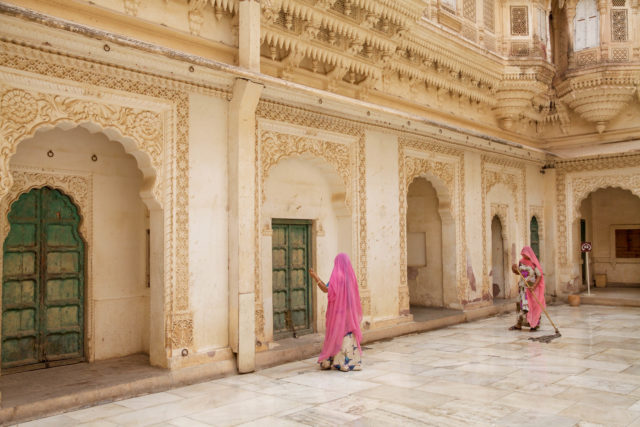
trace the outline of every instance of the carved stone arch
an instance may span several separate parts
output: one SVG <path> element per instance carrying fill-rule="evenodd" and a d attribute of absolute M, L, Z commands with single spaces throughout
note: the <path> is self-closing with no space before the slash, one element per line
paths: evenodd
<path fill-rule="evenodd" d="M 163 307 L 162 334 L 157 333 L 157 346 L 152 352 L 152 363 L 166 367 L 177 349 L 191 346 L 193 342 L 192 319 L 188 294 L 188 240 L 184 238 L 188 233 L 188 126 L 189 108 L 187 95 L 182 92 L 144 85 L 134 92 L 128 91 L 127 79 L 102 86 L 103 81 L 87 83 L 83 80 L 61 80 L 54 82 L 15 74 L 10 81 L 17 84 L 0 83 L 0 202 L 11 192 L 15 180 L 10 169 L 10 161 L 20 142 L 35 135 L 38 130 L 58 127 L 64 129 L 82 127 L 92 132 L 102 132 L 111 140 L 120 142 L 127 153 L 133 156 L 144 177 L 140 194 L 143 201 L 166 226 L 158 228 L 164 272 L 161 276 L 162 286 L 157 287 Z M 164 180 L 175 185 L 165 185 Z M 91 84 L 99 86 L 97 91 Z"/>
<path fill-rule="evenodd" d="M 83 127 L 92 132 L 102 131 L 109 139 L 118 141 L 122 144 L 126 152 L 135 158 L 144 178 L 141 196 L 150 207 L 161 207 L 163 203 L 161 184 L 163 157 L 164 124 L 162 114 L 154 111 L 99 102 L 92 100 L 27 90 L 0 85 L 0 141 L 2 148 L 0 152 L 0 198 L 4 197 L 11 189 L 13 182 L 9 165 L 10 159 L 16 151 L 19 143 L 35 135 L 38 130 L 59 127 L 66 130 L 78 126 Z"/>
<path fill-rule="evenodd" d="M 573 222 L 580 218 L 580 204 L 592 193 L 600 189 L 615 188 L 629 191 L 634 195 L 640 198 L 640 176 L 636 175 L 627 176 L 615 175 L 609 175 L 605 176 L 597 176 L 585 178 L 577 178 L 572 181 L 572 214 L 569 221 Z"/>
<path fill-rule="evenodd" d="M 504 204 L 491 203 L 491 208 L 490 221 L 493 221 L 493 218 L 496 217 L 500 220 L 502 228 L 502 240 L 508 242 L 509 231 L 508 210 L 508 206 Z"/>
<path fill-rule="evenodd" d="M 260 207 L 265 201 L 265 182 L 269 175 L 270 170 L 281 161 L 288 158 L 298 157 L 308 155 L 318 158 L 330 165 L 341 178 L 345 188 L 347 208 L 353 213 L 352 197 L 353 193 L 351 178 L 351 169 L 352 159 L 350 147 L 344 144 L 295 135 L 270 131 L 264 131 L 261 136 L 260 145 L 260 178 L 261 198 Z"/>
<path fill-rule="evenodd" d="M 454 229 L 453 233 L 454 237 L 453 253 L 456 260 L 455 279 L 456 283 L 461 284 L 460 259 L 456 249 L 461 243 L 459 239 L 460 235 L 460 220 L 456 221 L 458 214 L 454 196 L 456 192 L 456 164 L 444 161 L 407 155 L 401 145 L 400 153 L 400 254 L 401 282 L 399 288 L 399 311 L 401 315 L 408 315 L 410 311 L 410 304 L 408 280 L 407 265 L 408 254 L 407 249 L 407 231 L 408 191 L 411 184 L 416 178 L 425 178 L 434 188 L 438 198 L 440 215 L 444 229 L 447 223 Z M 458 292 L 458 303 L 460 303 L 460 292 Z"/>

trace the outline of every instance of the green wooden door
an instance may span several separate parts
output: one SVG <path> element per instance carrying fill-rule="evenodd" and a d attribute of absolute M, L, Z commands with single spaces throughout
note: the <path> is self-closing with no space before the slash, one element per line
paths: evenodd
<path fill-rule="evenodd" d="M 57 190 L 46 187 L 23 194 L 12 206 L 9 215 L 10 231 L 3 246 L 2 333 L 2 368 L 36 368 L 82 360 L 84 348 L 84 246 L 78 230 L 80 218 L 77 208 L 68 197 Z"/>
<path fill-rule="evenodd" d="M 539 236 L 539 230 L 537 218 L 533 215 L 530 222 L 530 239 L 531 247 L 535 254 L 539 261 L 540 259 Z"/>
<path fill-rule="evenodd" d="M 308 273 L 310 258 L 310 221 L 278 220 L 273 220 L 272 255 L 273 320 L 274 336 L 277 339 L 311 332 L 311 298 L 310 281 Z"/>

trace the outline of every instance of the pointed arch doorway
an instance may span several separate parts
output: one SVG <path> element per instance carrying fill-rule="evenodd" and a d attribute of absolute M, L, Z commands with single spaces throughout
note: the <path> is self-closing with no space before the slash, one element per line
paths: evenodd
<path fill-rule="evenodd" d="M 84 360 L 84 297 L 85 245 L 79 231 L 81 217 L 77 207 L 68 196 L 58 190 L 47 187 L 33 189 L 21 195 L 12 205 L 8 215 L 10 229 L 3 246 L 2 313 L 2 371 L 21 371 L 77 362 Z"/>

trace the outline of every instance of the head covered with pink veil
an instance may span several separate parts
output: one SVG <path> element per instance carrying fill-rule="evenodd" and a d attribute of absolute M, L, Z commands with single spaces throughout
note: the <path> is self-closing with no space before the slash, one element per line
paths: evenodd
<path fill-rule="evenodd" d="M 528 289 L 526 291 L 529 304 L 529 311 L 527 314 L 527 320 L 532 328 L 538 325 L 543 308 L 546 308 L 546 304 L 544 295 L 545 293 L 545 287 L 543 270 L 537 257 L 531 247 L 525 245 L 521 252 L 522 257 L 519 262 L 532 268 L 536 268 L 540 271 L 541 277 L 539 284 L 534 290 Z M 536 299 L 531 296 L 532 291 L 543 306 L 542 307 L 536 303 Z"/>
<path fill-rule="evenodd" d="M 360 325 L 362 318 L 362 313 L 357 280 L 348 255 L 344 253 L 339 253 L 334 260 L 334 267 L 329 282 L 327 311 L 326 316 L 326 330 L 324 344 L 318 362 L 328 359 L 338 353 L 341 349 L 344 336 L 348 333 L 352 333 L 357 343 L 359 351 L 361 352 L 360 344 L 362 336 Z"/>

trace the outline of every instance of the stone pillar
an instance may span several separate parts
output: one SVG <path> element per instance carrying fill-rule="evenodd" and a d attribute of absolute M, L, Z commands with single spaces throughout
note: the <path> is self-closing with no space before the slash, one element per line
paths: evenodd
<path fill-rule="evenodd" d="M 609 59 L 609 46 L 611 39 L 610 35 L 611 33 L 611 28 L 609 14 L 607 10 L 607 0 L 598 0 L 599 23 L 600 33 L 599 37 L 600 41 L 600 48 L 601 56 L 603 63 Z"/>
<path fill-rule="evenodd" d="M 255 71 L 260 71 L 260 40 L 261 30 L 260 23 L 261 15 L 260 2 L 257 0 L 240 0 L 239 5 L 239 66 Z"/>
<path fill-rule="evenodd" d="M 576 15 L 576 8 L 575 4 L 573 5 L 566 4 L 566 11 L 568 34 L 568 64 L 569 68 L 575 67 L 575 56 L 574 52 L 575 34 L 575 30 L 574 19 Z"/>
<path fill-rule="evenodd" d="M 240 373 L 252 372 L 255 368 L 255 289 L 256 229 L 255 194 L 257 190 L 255 183 L 256 169 L 256 134 L 255 111 L 264 86 L 244 79 L 236 79 L 229 111 L 228 160 L 229 182 L 229 340 L 232 350 L 237 353 L 238 369 Z"/>
<path fill-rule="evenodd" d="M 171 356 L 166 340 L 166 332 L 167 322 L 166 318 L 164 268 L 164 225 L 163 210 L 150 208 L 149 228 L 150 230 L 150 255 L 150 323 L 149 356 L 151 365 L 167 368 L 169 360 Z M 146 206 L 150 206 L 149 202 Z"/>

